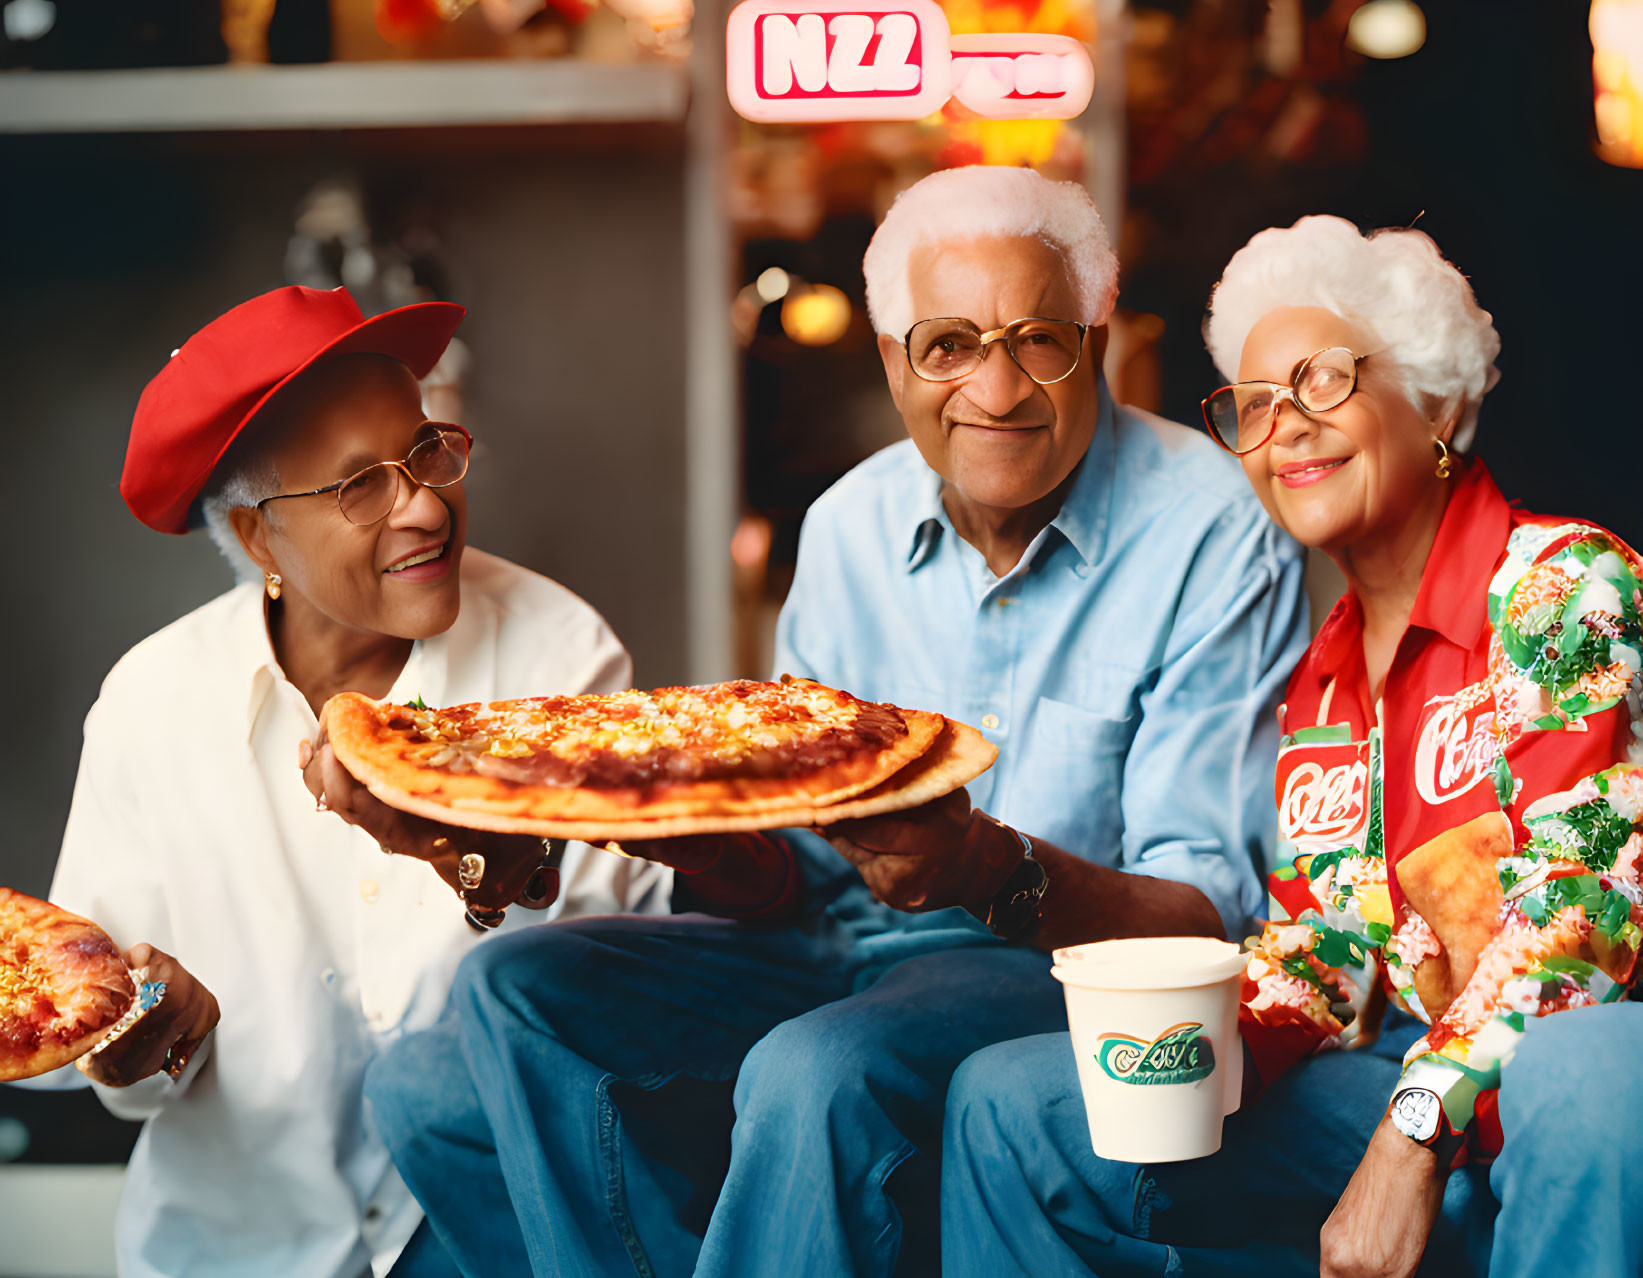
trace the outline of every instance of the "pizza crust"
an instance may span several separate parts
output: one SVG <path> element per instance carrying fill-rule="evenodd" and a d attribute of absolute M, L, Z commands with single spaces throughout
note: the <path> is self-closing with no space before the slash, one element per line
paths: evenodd
<path fill-rule="evenodd" d="M 91 1050 L 123 1015 L 135 997 L 135 989 L 124 960 L 110 938 L 92 922 L 14 890 L 0 887 L 0 967 L 16 975 L 19 956 L 27 954 L 28 992 L 46 997 L 54 1014 L 48 1021 L 39 1015 L 36 1000 L 23 993 L 0 997 L 0 1082 L 32 1077 L 68 1064 Z"/>
<path fill-rule="evenodd" d="M 827 807 L 874 789 L 926 754 L 943 732 L 946 721 L 940 714 L 895 708 L 907 732 L 889 747 L 810 770 L 797 778 L 761 777 L 713 779 L 654 787 L 594 788 L 522 783 L 481 774 L 426 767 L 414 756 L 428 745 L 385 726 L 382 715 L 389 705 L 352 692 L 335 695 L 322 710 L 321 720 L 338 761 L 378 799 L 401 810 L 469 828 L 541 833 L 548 837 L 582 837 L 556 833 L 573 825 L 601 829 L 611 824 L 712 818 L 714 829 L 762 829 L 791 824 L 779 816 L 794 810 Z M 753 818 L 732 826 L 720 824 L 732 816 Z"/>
<path fill-rule="evenodd" d="M 517 833 L 598 843 L 823 825 L 917 807 L 953 791 L 987 770 L 996 758 L 997 748 L 972 727 L 940 716 L 924 716 L 938 720 L 941 730 L 924 753 L 867 791 L 833 804 L 797 803 L 750 813 L 712 812 L 641 819 L 615 817 L 601 821 L 545 819 L 469 806 L 450 806 L 361 777 L 374 796 L 390 806 L 446 824 L 501 833 Z"/>

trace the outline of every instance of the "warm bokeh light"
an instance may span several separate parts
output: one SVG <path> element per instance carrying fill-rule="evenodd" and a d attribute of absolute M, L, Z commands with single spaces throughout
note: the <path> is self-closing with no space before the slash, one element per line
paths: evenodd
<path fill-rule="evenodd" d="M 1424 43 L 1426 32 L 1425 18 L 1420 8 L 1411 0 L 1370 0 L 1354 12 L 1349 22 L 1346 41 L 1349 48 L 1368 57 L 1385 60 L 1406 57 L 1418 51 Z"/>
<path fill-rule="evenodd" d="M 1599 155 L 1613 164 L 1643 168 L 1643 0 L 1592 0 L 1589 29 L 1593 44 L 1594 111 Z"/>
<path fill-rule="evenodd" d="M 782 327 L 789 337 L 802 345 L 823 346 L 838 341 L 847 330 L 851 319 L 851 306 L 845 294 L 834 286 L 819 284 L 790 292 L 783 303 L 781 313 Z"/>
<path fill-rule="evenodd" d="M 790 277 L 781 267 L 769 267 L 757 277 L 754 287 L 760 299 L 767 304 L 780 300 L 788 293 L 790 286 Z"/>

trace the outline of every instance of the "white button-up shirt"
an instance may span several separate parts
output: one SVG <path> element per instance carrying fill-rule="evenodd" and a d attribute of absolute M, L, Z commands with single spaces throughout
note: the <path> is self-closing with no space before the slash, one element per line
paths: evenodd
<path fill-rule="evenodd" d="M 163 1278 L 354 1278 L 386 1271 L 421 1217 L 361 1105 L 365 1068 L 387 1044 L 436 1020 L 456 964 L 476 941 L 457 898 L 426 863 L 385 855 L 367 834 L 316 808 L 296 765 L 298 743 L 316 734 L 314 713 L 279 669 L 267 635 L 260 589 L 234 589 L 139 644 L 114 667 L 86 721 L 83 756 L 51 899 L 100 923 L 122 949 L 145 941 L 172 955 L 217 996 L 222 1021 L 177 1084 L 160 1074 L 127 1089 L 96 1089 L 114 1114 L 147 1121 L 132 1157 L 115 1229 L 121 1275 Z M 417 643 L 388 697 L 440 705 L 530 695 L 611 691 L 630 685 L 630 661 L 614 634 L 586 603 L 551 581 L 470 548 L 463 557 L 460 617 L 447 633 Z M 574 913 L 667 911 L 670 872 L 573 843 L 563 864 L 561 901 L 547 913 L 510 909 L 505 928 Z M 81 1078 L 72 1067 L 48 1078 L 60 1086 Z"/>

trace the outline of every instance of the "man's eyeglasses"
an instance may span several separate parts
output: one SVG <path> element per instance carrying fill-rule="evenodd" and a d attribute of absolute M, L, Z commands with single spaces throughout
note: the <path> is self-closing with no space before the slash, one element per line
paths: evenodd
<path fill-rule="evenodd" d="M 342 515 L 355 525 L 371 525 L 383 519 L 395 508 L 400 492 L 402 475 L 424 487 L 436 489 L 453 485 L 466 475 L 472 438 L 464 428 L 455 424 L 427 422 L 422 429 L 430 434 L 416 444 L 403 460 L 378 462 L 347 478 L 307 492 L 278 494 L 255 504 L 259 508 L 274 500 L 335 493 Z"/>
<path fill-rule="evenodd" d="M 1227 450 L 1240 456 L 1264 445 L 1275 432 L 1279 412 L 1284 402 L 1291 402 L 1306 415 L 1325 412 L 1341 405 L 1357 388 L 1357 365 L 1365 358 L 1344 347 L 1329 347 L 1312 354 L 1297 365 L 1290 385 L 1261 381 L 1244 382 L 1222 387 L 1202 402 L 1204 420 L 1211 436 Z"/>
<path fill-rule="evenodd" d="M 934 318 L 919 321 L 905 334 L 904 345 L 911 369 L 923 380 L 941 382 L 956 380 L 978 369 L 992 344 L 1001 340 L 1008 355 L 1029 378 L 1043 386 L 1064 380 L 1078 366 L 1087 325 L 1073 321 L 1026 317 L 985 333 L 965 318 Z"/>

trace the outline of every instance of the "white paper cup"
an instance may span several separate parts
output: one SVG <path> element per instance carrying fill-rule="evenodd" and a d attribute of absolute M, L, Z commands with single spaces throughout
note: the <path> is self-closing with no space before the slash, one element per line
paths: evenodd
<path fill-rule="evenodd" d="M 1245 961 L 1238 945 L 1199 937 L 1163 937 L 1102 941 L 1055 951 L 1053 975 L 1064 984 L 1071 1035 L 1094 1151 L 1100 1157 L 1134 1163 L 1178 1161 L 1206 1156 L 1220 1149 L 1222 1119 L 1238 1107 L 1244 1070 L 1236 1017 Z"/>

